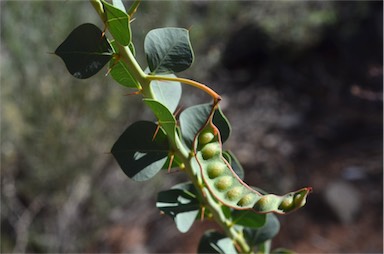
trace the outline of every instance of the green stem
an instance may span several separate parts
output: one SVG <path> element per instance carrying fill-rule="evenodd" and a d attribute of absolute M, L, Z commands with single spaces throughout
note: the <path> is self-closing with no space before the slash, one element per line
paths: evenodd
<path fill-rule="evenodd" d="M 226 218 L 221 208 L 221 204 L 216 201 L 212 196 L 209 191 L 209 190 L 204 187 L 203 192 L 203 194 L 207 197 L 206 202 L 207 200 L 207 205 L 212 213 L 215 220 L 223 229 L 225 231 L 226 235 L 230 237 L 236 246 L 240 249 L 240 253 L 253 253 L 252 249 L 251 248 L 248 244 L 243 234 L 233 227 L 232 223 Z"/>
<path fill-rule="evenodd" d="M 107 19 L 107 17 L 106 17 L 102 3 L 100 0 L 90 0 L 90 2 L 100 17 L 104 24 L 106 23 Z"/>

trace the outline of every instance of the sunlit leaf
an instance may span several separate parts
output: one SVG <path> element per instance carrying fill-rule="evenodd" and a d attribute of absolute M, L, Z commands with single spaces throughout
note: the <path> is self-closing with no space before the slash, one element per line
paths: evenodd
<path fill-rule="evenodd" d="M 113 55 L 113 51 L 108 41 L 99 28 L 92 24 L 87 23 L 79 26 L 73 30 L 60 46 L 56 49 L 55 54 L 62 58 L 69 72 L 75 77 L 81 79 L 85 79 L 94 75 L 103 68 L 106 63 L 109 62 Z"/>
<path fill-rule="evenodd" d="M 121 59 L 114 59 L 112 62 L 111 60 L 109 66 L 110 70 L 110 74 L 115 81 L 119 83 L 119 84 L 127 87 L 140 89 L 140 85 L 136 79 L 134 78 L 129 69 L 127 64 Z M 118 47 L 115 41 L 111 41 L 110 43 L 115 53 L 119 54 Z M 131 51 L 135 49 L 130 47 Z M 133 47 L 132 43 L 129 44 Z"/>
<path fill-rule="evenodd" d="M 114 38 L 117 42 L 124 46 L 128 46 L 131 42 L 131 38 L 130 19 L 127 13 L 112 5 L 103 0 L 102 2 L 107 18 L 108 29 Z"/>
<path fill-rule="evenodd" d="M 139 88 L 140 86 L 137 80 L 131 74 L 127 65 L 124 61 L 120 60 L 116 61 L 111 61 L 110 63 L 110 67 L 111 69 L 110 74 L 114 80 L 120 84 L 121 85 L 132 88 Z"/>
<path fill-rule="evenodd" d="M 157 101 L 158 100 L 159 101 L 168 108 L 171 113 L 173 113 L 176 109 L 179 103 L 181 96 L 182 92 L 182 88 L 180 82 L 163 81 L 153 80 L 150 85 L 151 85 L 152 91 Z M 168 76 L 175 77 L 174 73 L 173 74 L 165 75 Z"/>

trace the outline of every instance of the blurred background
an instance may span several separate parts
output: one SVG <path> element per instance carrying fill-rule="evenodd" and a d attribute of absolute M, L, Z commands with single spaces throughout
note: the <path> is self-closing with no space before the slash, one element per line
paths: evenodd
<path fill-rule="evenodd" d="M 143 42 L 145 34 L 151 29 L 168 26 L 189 28 L 196 58 L 192 68 L 178 75 L 205 82 L 223 96 L 222 106 L 233 127 L 232 135 L 226 144 L 238 157 L 245 169 L 245 178 L 247 183 L 278 194 L 311 185 L 314 189 L 305 208 L 286 216 L 280 216 L 281 230 L 273 242 L 273 247 L 285 247 L 303 253 L 382 253 L 383 249 L 383 29 L 383 2 L 377 1 L 142 1 L 132 27 L 139 62 L 144 68 Z M 154 119 L 138 97 L 124 95 L 130 92 L 105 75 L 106 69 L 88 80 L 77 80 L 68 73 L 61 59 L 52 54 L 57 47 L 76 26 L 88 22 L 103 26 L 88 1 L 1 1 L 1 252 L 29 253 L 78 252 L 186 253 L 195 252 L 200 235 L 213 224 L 197 222 L 187 234 L 179 233 L 170 218 L 161 215 L 155 205 L 157 192 L 165 190 L 186 178 L 180 173 L 161 173 L 149 181 L 142 183 L 133 182 L 123 174 L 109 152 L 114 142 L 129 124 L 140 119 Z M 210 101 L 209 97 L 194 89 L 185 86 L 182 107 Z"/>

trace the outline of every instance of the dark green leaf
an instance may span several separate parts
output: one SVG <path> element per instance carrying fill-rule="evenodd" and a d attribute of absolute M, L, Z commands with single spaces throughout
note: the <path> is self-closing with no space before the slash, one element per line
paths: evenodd
<path fill-rule="evenodd" d="M 196 135 L 203 126 L 207 121 L 212 108 L 212 104 L 202 104 L 200 105 L 196 105 L 188 108 L 183 111 L 180 115 L 179 119 L 182 135 L 184 141 L 188 147 L 192 148 L 192 144 L 194 139 Z"/>
<path fill-rule="evenodd" d="M 102 31 L 97 26 L 87 23 L 79 26 L 73 30 L 60 46 L 56 49 L 55 54 L 62 58 L 65 63 L 68 70 L 74 77 L 81 79 L 85 79 L 94 75 L 103 68 L 103 67 L 112 57 L 113 51 L 108 41 L 104 35 L 103 37 Z"/>
<path fill-rule="evenodd" d="M 159 130 L 154 140 L 152 140 L 157 126 L 154 122 L 140 121 L 129 126 L 119 138 L 113 146 L 111 152 L 126 175 L 136 181 L 142 181 L 150 179 L 159 171 L 160 171 L 167 159 L 169 149 L 169 145 L 166 137 L 162 130 Z"/>
<path fill-rule="evenodd" d="M 107 18 L 107 22 L 109 30 L 112 35 L 116 41 L 120 44 L 124 46 L 128 46 L 130 44 L 131 40 L 130 18 L 129 17 L 125 12 L 114 6 L 110 4 L 105 1 L 102 1 L 103 5 Z"/>
<path fill-rule="evenodd" d="M 182 91 L 181 85 L 179 82 L 161 81 L 153 80 L 155 81 L 152 81 L 150 85 L 151 85 L 152 91 L 156 99 L 157 100 L 167 107 L 170 112 L 173 113 L 176 109 L 179 103 L 181 97 Z M 176 77 L 173 73 L 169 75 L 165 75 L 167 76 Z"/>
<path fill-rule="evenodd" d="M 231 133 L 231 128 L 230 124 L 228 120 L 223 113 L 220 107 L 216 110 L 214 114 L 213 121 L 214 125 L 218 128 L 220 132 L 221 141 L 224 145 L 225 142 L 229 137 Z"/>
<path fill-rule="evenodd" d="M 265 224 L 266 220 L 266 214 L 258 214 L 251 210 L 233 210 L 232 213 L 232 218 L 235 224 L 243 226 L 250 228 L 259 228 Z"/>
<path fill-rule="evenodd" d="M 212 104 L 202 104 L 193 106 L 186 109 L 180 114 L 180 125 L 183 138 L 184 141 L 188 147 L 192 147 L 193 140 L 198 132 L 203 126 L 207 121 L 212 109 Z M 219 129 L 222 142 L 225 142 L 228 138 L 231 132 L 231 128 L 228 122 L 222 112 L 220 108 L 214 112 L 213 122 L 218 129 Z"/>
<path fill-rule="evenodd" d="M 190 43 L 188 30 L 180 28 L 158 28 L 150 31 L 145 38 L 144 47 L 149 67 L 152 74 L 167 74 L 180 72 L 185 70 L 190 67 L 193 61 L 193 52 Z"/>
<path fill-rule="evenodd" d="M 236 254 L 237 252 L 233 244 L 231 239 L 222 234 L 212 230 L 205 232 L 201 239 L 199 243 L 198 249 L 198 253 L 211 253 L 230 254 Z"/>
<path fill-rule="evenodd" d="M 266 221 L 264 225 L 260 228 L 256 229 L 248 228 L 244 228 L 244 233 L 247 238 L 251 242 L 255 245 L 266 241 L 276 236 L 280 229 L 280 224 L 276 216 L 272 213 L 268 213 L 267 215 L 266 213 Z"/>
<path fill-rule="evenodd" d="M 192 183 L 183 183 L 175 186 L 170 190 L 159 192 L 156 205 L 159 209 L 165 213 L 173 218 L 179 231 L 183 233 L 187 232 L 190 228 L 195 220 L 199 212 L 200 206 L 199 202 L 196 197 L 196 191 Z"/>

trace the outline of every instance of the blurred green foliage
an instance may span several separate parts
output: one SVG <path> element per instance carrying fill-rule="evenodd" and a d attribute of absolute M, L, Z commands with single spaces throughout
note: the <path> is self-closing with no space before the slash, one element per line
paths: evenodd
<path fill-rule="evenodd" d="M 106 70 L 87 80 L 77 80 L 70 76 L 59 58 L 51 54 L 73 28 L 83 23 L 90 22 L 102 27 L 99 18 L 87 1 L 1 1 L 1 189 L 1 252 L 82 252 L 87 250 L 111 252 L 111 249 L 96 248 L 103 240 L 101 231 L 117 219 L 128 217 L 127 210 L 132 216 L 128 220 L 134 221 L 140 207 L 146 207 L 141 203 L 146 202 L 148 209 L 156 210 L 153 203 L 147 204 L 164 185 L 172 186 L 172 177 L 159 176 L 147 183 L 139 185 L 128 180 L 113 161 L 109 152 L 112 145 L 124 128 L 135 120 L 153 117 L 144 108 L 139 98 L 122 96 L 129 92 L 115 83 L 108 77 L 104 77 Z M 246 22 L 255 22 L 271 36 L 277 43 L 294 44 L 298 47 L 310 45 L 321 36 L 321 28 L 334 24 L 337 19 L 334 3 L 330 1 L 249 2 L 244 1 L 144 1 L 135 15 L 139 21 L 132 24 L 135 45 L 140 62 L 144 68 L 143 38 L 150 29 L 167 26 L 176 26 L 190 29 L 192 43 L 196 56 L 195 66 L 184 74 L 201 81 L 209 77 L 209 69 L 220 61 L 220 54 L 230 33 Z M 351 17 L 364 15 L 364 3 L 360 12 Z M 139 191 L 146 188 L 145 193 Z"/>

